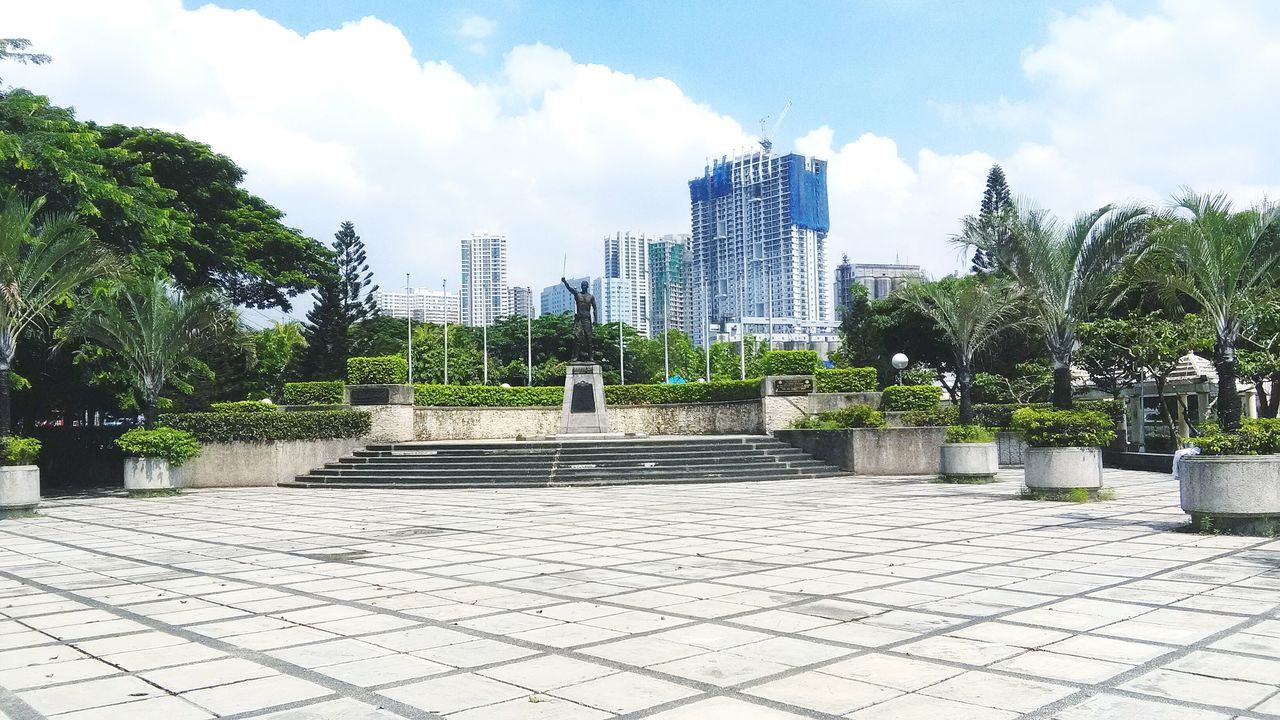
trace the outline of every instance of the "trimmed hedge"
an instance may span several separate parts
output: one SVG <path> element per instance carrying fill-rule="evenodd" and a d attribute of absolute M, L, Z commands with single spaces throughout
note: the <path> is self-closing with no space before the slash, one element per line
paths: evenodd
<path fill-rule="evenodd" d="M 882 413 L 867 406 L 851 406 L 834 410 L 821 412 L 813 416 L 806 416 L 793 421 L 789 427 L 795 429 L 856 429 L 873 428 L 877 429 L 886 427 L 886 422 Z"/>
<path fill-rule="evenodd" d="M 1206 423 L 1202 428 L 1202 434 L 1194 439 L 1194 443 L 1204 455 L 1267 455 L 1280 453 L 1280 419 L 1258 419 L 1244 418 L 1239 431 L 1232 433 L 1225 433 L 1219 430 L 1215 423 Z"/>
<path fill-rule="evenodd" d="M 781 375 L 814 375 L 819 365 L 819 357 L 817 352 L 809 350 L 771 350 L 763 354 L 758 360 L 758 367 L 760 376 Z"/>
<path fill-rule="evenodd" d="M 947 428 L 944 442 L 951 444 L 990 443 L 995 441 L 995 434 L 989 429 L 979 425 L 952 425 Z"/>
<path fill-rule="evenodd" d="M 190 432 L 169 427 L 160 427 L 153 429 L 136 428 L 123 433 L 114 443 L 128 456 L 165 459 L 173 467 L 179 467 L 200 454 L 201 446 L 195 435 Z"/>
<path fill-rule="evenodd" d="M 932 385 L 893 385 L 885 388 L 882 392 L 881 401 L 883 410 L 890 411 L 933 411 L 940 407 L 941 390 L 936 386 Z"/>
<path fill-rule="evenodd" d="M 36 464 L 42 445 L 39 439 L 15 436 L 0 436 L 0 465 L 7 466 L 15 466 Z"/>
<path fill-rule="evenodd" d="M 164 426 L 189 432 L 202 442 L 274 441 L 279 440 L 312 440 L 363 437 L 371 431 L 371 416 L 367 412 L 348 410 L 282 413 L 191 413 L 162 415 L 158 421 Z"/>
<path fill-rule="evenodd" d="M 1020 408 L 1013 413 L 1013 427 L 1022 431 L 1028 445 L 1035 447 L 1089 447 L 1104 446 L 1115 439 L 1114 421 L 1104 413 L 1090 410 L 1043 410 L 1031 408 Z"/>
<path fill-rule="evenodd" d="M 875 392 L 878 387 L 878 376 L 876 368 L 866 367 L 861 368 L 819 369 L 815 371 L 816 383 L 816 391 L 822 393 Z"/>
<path fill-rule="evenodd" d="M 540 407 L 561 405 L 563 400 L 563 387 L 545 386 L 503 388 L 499 386 L 422 384 L 415 386 L 415 406 L 463 407 Z"/>
<path fill-rule="evenodd" d="M 902 425 L 906 427 L 937 427 L 957 425 L 959 421 L 959 415 L 958 408 L 952 406 L 942 407 L 931 410 L 915 410 L 903 412 Z"/>
<path fill-rule="evenodd" d="M 283 390 L 283 403 L 287 405 L 337 405 L 342 403 L 344 399 L 344 383 L 340 381 L 314 381 L 312 382 L 295 382 L 285 383 Z"/>
<path fill-rule="evenodd" d="M 366 384 L 402 384 L 407 381 L 408 363 L 404 357 L 396 356 L 382 356 L 378 357 L 350 357 L 347 362 L 348 376 L 348 383 L 353 385 Z"/>
<path fill-rule="evenodd" d="M 1020 408 L 1030 408 L 1040 410 L 1052 409 L 1051 403 L 1035 403 L 1015 404 L 978 404 L 974 406 L 974 422 L 989 428 L 1012 428 L 1012 414 Z M 1124 417 L 1124 402 L 1108 399 L 1098 399 L 1096 400 L 1074 400 L 1074 409 L 1102 412 L 1115 422 L 1119 422 Z"/>
<path fill-rule="evenodd" d="M 756 399 L 760 397 L 760 380 L 740 380 L 703 383 L 630 385 L 605 386 L 606 403 L 614 405 L 641 405 L 736 401 Z"/>
<path fill-rule="evenodd" d="M 272 403 L 252 400 L 243 400 L 245 401 L 222 402 L 211 403 L 212 412 L 233 413 L 263 413 L 278 412 L 279 408 Z"/>

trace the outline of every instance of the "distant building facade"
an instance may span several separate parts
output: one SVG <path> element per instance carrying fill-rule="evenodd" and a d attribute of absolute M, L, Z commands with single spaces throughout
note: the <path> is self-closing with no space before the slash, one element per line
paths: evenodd
<path fill-rule="evenodd" d="M 797 154 L 775 156 L 766 142 L 760 152 L 716 161 L 689 184 L 692 228 L 689 270 L 690 303 L 697 321 L 691 326 L 694 341 L 703 346 L 714 340 L 735 340 L 743 334 L 764 338 L 772 331 L 771 344 L 777 348 L 811 348 L 826 356 L 838 338 L 825 257 L 829 218 L 826 162 Z"/>
<path fill-rule="evenodd" d="M 858 263 L 853 266 L 853 280 L 867 288 L 869 298 L 873 300 L 883 299 L 889 295 L 895 290 L 912 280 L 922 279 L 924 276 L 919 265 L 885 264 Z"/>
<path fill-rule="evenodd" d="M 516 316 L 533 318 L 537 317 L 537 309 L 534 305 L 532 291 L 530 287 L 524 287 L 514 286 L 509 289 L 508 311 L 510 316 Z"/>
<path fill-rule="evenodd" d="M 853 265 L 849 262 L 848 255 L 843 255 L 841 263 L 836 267 L 833 288 L 833 297 L 837 314 L 849 309 L 852 303 L 851 291 L 855 282 L 854 278 Z"/>
<path fill-rule="evenodd" d="M 557 283 L 546 287 L 540 293 L 539 311 L 541 315 L 552 315 L 568 313 L 573 314 L 576 310 L 573 297 L 561 283 Z M 585 281 L 591 289 L 593 283 L 592 279 L 588 277 L 567 278 L 568 284 L 578 290 Z M 597 308 L 600 303 L 597 299 Z"/>
<path fill-rule="evenodd" d="M 650 322 L 651 336 L 660 338 L 667 329 L 678 329 L 688 333 L 693 320 L 688 302 L 689 289 L 688 254 L 690 239 L 689 234 L 669 234 L 648 243 L 650 295 Z"/>
<path fill-rule="evenodd" d="M 476 327 L 492 325 L 497 319 L 509 314 L 507 243 L 505 236 L 489 234 L 474 234 L 461 241 L 461 273 L 460 310 L 463 324 Z"/>
<path fill-rule="evenodd" d="M 375 293 L 375 301 L 381 313 L 396 318 L 407 318 L 412 317 L 413 321 L 442 324 L 447 320 L 451 323 L 459 323 L 459 294 L 424 288 L 409 288 L 405 291 L 389 291 L 381 289 Z"/>
<path fill-rule="evenodd" d="M 623 321 L 644 336 L 650 335 L 649 236 L 627 232 L 619 232 L 604 238 L 604 272 L 600 280 L 601 292 L 596 294 L 601 312 L 601 321 L 607 323 Z"/>

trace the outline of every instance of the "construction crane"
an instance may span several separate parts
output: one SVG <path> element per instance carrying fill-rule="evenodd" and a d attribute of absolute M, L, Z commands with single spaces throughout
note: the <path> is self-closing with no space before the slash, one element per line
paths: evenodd
<path fill-rule="evenodd" d="M 779 113 L 776 121 L 770 129 L 766 132 L 766 126 L 769 120 L 769 116 L 760 119 L 761 137 L 759 143 L 764 151 L 769 152 L 772 150 L 772 143 L 769 139 L 769 135 L 774 135 L 785 118 L 792 105 L 791 100 L 788 100 L 783 108 Z"/>

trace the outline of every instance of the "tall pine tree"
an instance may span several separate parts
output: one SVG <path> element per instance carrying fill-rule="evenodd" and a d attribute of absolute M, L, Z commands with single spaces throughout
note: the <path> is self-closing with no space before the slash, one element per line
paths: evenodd
<path fill-rule="evenodd" d="M 315 304 L 307 314 L 303 332 L 308 344 L 302 364 L 304 373 L 312 379 L 343 379 L 346 375 L 346 362 L 351 353 L 351 328 L 361 321 L 376 317 L 378 312 L 374 297 L 378 287 L 372 284 L 372 273 L 369 269 L 364 244 L 355 232 L 353 223 L 346 221 L 341 224 L 332 247 L 334 253 L 332 267 L 320 283 L 314 295 Z"/>
<path fill-rule="evenodd" d="M 999 164 L 994 164 L 989 171 L 980 207 L 979 217 L 981 221 L 988 222 L 1012 206 L 1012 197 L 1003 171 Z M 976 249 L 973 257 L 971 272 L 981 274 L 996 270 L 994 259 L 989 257 L 982 249 Z"/>

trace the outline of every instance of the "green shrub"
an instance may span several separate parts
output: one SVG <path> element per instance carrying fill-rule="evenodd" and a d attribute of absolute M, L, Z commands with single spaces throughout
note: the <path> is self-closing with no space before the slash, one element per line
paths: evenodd
<path fill-rule="evenodd" d="M 612 405 L 682 404 L 689 403 L 735 401 L 756 399 L 760 397 L 760 380 L 745 380 L 708 382 L 702 383 L 625 385 L 605 386 L 606 403 Z"/>
<path fill-rule="evenodd" d="M 0 436 L 0 465 L 9 466 L 30 465 L 36 463 L 41 450 L 41 442 L 34 438 L 30 438 L 14 436 Z"/>
<path fill-rule="evenodd" d="M 939 427 L 953 425 L 959 423 L 959 416 L 958 409 L 952 405 L 929 410 L 915 410 L 903 412 L 901 425 L 907 427 Z"/>
<path fill-rule="evenodd" d="M 974 405 L 974 419 L 975 423 L 986 427 L 1003 429 L 1012 427 L 1012 416 L 1015 411 L 1021 408 L 1046 409 L 1051 409 L 1051 403 L 1033 403 L 1029 404 L 1007 403 L 993 404 L 980 404 Z"/>
<path fill-rule="evenodd" d="M 1074 409 L 1100 412 L 1106 415 L 1114 422 L 1119 422 L 1124 418 L 1125 412 L 1125 405 L 1123 401 L 1111 399 L 1095 399 L 1093 400 L 1075 400 L 1073 403 Z"/>
<path fill-rule="evenodd" d="M 887 387 L 882 392 L 882 409 L 888 411 L 927 411 L 936 410 L 940 405 L 940 389 L 933 385 L 896 385 Z"/>
<path fill-rule="evenodd" d="M 1202 434 L 1194 439 L 1194 443 L 1204 455 L 1251 455 L 1280 453 L 1280 419 L 1244 419 L 1238 432 L 1230 433 L 1221 432 L 1215 424 L 1207 423 L 1202 426 Z"/>
<path fill-rule="evenodd" d="M 995 435 L 991 430 L 979 425 L 952 425 L 947 428 L 944 442 L 961 444 L 974 443 L 990 443 L 995 441 Z"/>
<path fill-rule="evenodd" d="M 756 362 L 759 376 L 782 375 L 813 375 L 818 368 L 819 357 L 817 352 L 809 350 L 771 350 L 764 353 Z"/>
<path fill-rule="evenodd" d="M 563 400 L 563 387 L 529 387 L 471 386 L 424 384 L 415 386 L 415 405 L 422 406 L 461 407 L 540 407 L 561 405 Z"/>
<path fill-rule="evenodd" d="M 878 377 L 876 368 L 862 367 L 860 368 L 819 369 L 815 372 L 817 392 L 827 393 L 875 392 L 878 386 Z"/>
<path fill-rule="evenodd" d="M 272 403 L 252 400 L 244 400 L 246 401 L 220 402 L 211 403 L 211 408 L 213 412 L 231 413 L 263 413 L 278 412 L 279 408 Z"/>
<path fill-rule="evenodd" d="M 1106 445 L 1115 439 L 1114 422 L 1103 412 L 1084 410 L 1063 410 L 1022 408 L 1013 412 L 1012 427 L 1022 431 L 1028 444 L 1034 447 L 1085 447 Z"/>
<path fill-rule="evenodd" d="M 350 357 L 347 362 L 348 376 L 348 383 L 353 385 L 366 384 L 401 384 L 407 382 L 408 364 L 404 357 L 396 356 L 382 356 L 378 357 Z"/>
<path fill-rule="evenodd" d="M 806 429 L 831 430 L 842 429 L 834 421 L 826 420 L 821 420 L 816 416 L 803 416 L 792 421 L 788 427 L 791 429 Z"/>
<path fill-rule="evenodd" d="M 862 428 L 886 428 L 886 422 L 882 413 L 868 406 L 857 405 L 818 413 L 816 417 L 819 422 L 831 423 L 837 428 L 857 429 Z"/>
<path fill-rule="evenodd" d="M 266 413 L 191 413 L 162 415 L 159 422 L 164 426 L 189 432 L 202 442 L 271 441 L 276 440 L 312 440 L 342 438 L 358 438 L 368 434 L 371 427 L 371 418 L 368 412 L 349 410 L 331 410 L 325 411 Z"/>
<path fill-rule="evenodd" d="M 166 459 L 172 467 L 178 467 L 199 455 L 201 451 L 201 445 L 195 435 L 190 432 L 170 427 L 159 427 L 154 429 L 135 428 L 126 432 L 116 439 L 115 443 L 126 455 L 150 458 Z"/>
<path fill-rule="evenodd" d="M 283 391 L 283 403 L 287 405 L 338 405 L 343 403 L 344 397 L 344 383 L 340 381 L 314 381 L 312 382 L 297 382 L 285 383 Z"/>

